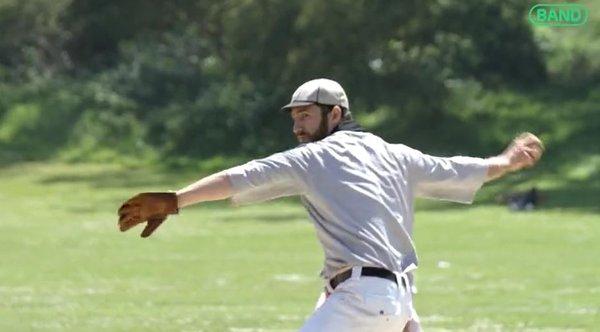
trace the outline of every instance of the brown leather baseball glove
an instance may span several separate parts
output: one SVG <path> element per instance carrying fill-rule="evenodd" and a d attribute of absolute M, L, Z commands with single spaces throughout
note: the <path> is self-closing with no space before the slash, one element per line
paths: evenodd
<path fill-rule="evenodd" d="M 178 203 L 176 193 L 162 192 L 164 193 L 141 193 L 131 198 L 122 204 L 118 211 L 119 216 L 119 220 L 118 224 L 121 231 L 123 232 L 147 220 L 147 224 L 140 237 L 148 237 L 162 224 L 169 214 L 178 214 Z"/>

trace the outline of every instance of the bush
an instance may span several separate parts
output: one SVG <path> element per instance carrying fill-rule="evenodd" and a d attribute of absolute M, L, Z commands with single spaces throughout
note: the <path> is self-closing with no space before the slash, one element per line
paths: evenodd
<path fill-rule="evenodd" d="M 54 81 L 36 82 L 22 85 L 17 88 L 0 90 L 0 98 L 7 101 L 1 105 L 0 138 L 0 143 L 4 147 L 4 151 L 18 159 L 44 158 L 52 155 L 67 142 L 73 126 L 79 116 L 78 111 L 82 102 L 79 91 L 71 89 L 62 82 Z"/>

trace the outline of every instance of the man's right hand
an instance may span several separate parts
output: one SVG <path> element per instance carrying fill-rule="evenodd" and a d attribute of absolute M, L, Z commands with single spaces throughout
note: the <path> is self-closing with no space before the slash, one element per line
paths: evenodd
<path fill-rule="evenodd" d="M 527 167 L 531 167 L 539 161 L 543 153 L 544 149 L 543 143 L 541 141 L 538 137 L 531 133 L 526 132 L 521 134 L 514 138 L 508 147 L 500 155 L 493 157 L 487 158 L 488 169 L 486 181 L 490 181 L 498 178 L 509 172 L 516 171 Z"/>
<path fill-rule="evenodd" d="M 540 159 L 543 153 L 544 149 L 542 141 L 532 133 L 527 132 L 521 134 L 516 137 L 502 154 L 507 158 L 508 164 L 508 171 L 515 171 L 534 166 Z"/>
<path fill-rule="evenodd" d="M 169 214 L 178 214 L 178 203 L 177 194 L 165 192 L 163 193 L 141 193 L 131 198 L 122 204 L 118 211 L 119 216 L 119 220 L 118 224 L 121 231 L 124 232 L 140 223 L 147 221 L 147 225 L 141 234 L 142 237 L 147 237 L 151 235 L 155 229 L 159 227 Z"/>

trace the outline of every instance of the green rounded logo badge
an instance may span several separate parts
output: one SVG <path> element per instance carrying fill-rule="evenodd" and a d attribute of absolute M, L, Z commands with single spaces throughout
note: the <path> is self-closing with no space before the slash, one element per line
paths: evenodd
<path fill-rule="evenodd" d="M 560 27 L 577 26 L 581 26 L 587 22 L 589 14 L 589 9 L 580 4 L 572 3 L 564 4 L 537 4 L 532 7 L 529 12 L 529 20 L 533 25 L 542 26 Z"/>

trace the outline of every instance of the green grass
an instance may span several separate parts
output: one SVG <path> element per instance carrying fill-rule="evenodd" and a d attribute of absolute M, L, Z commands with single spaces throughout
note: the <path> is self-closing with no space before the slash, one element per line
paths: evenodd
<path fill-rule="evenodd" d="M 240 208 L 231 208 L 227 202 L 211 203 L 185 210 L 178 216 L 170 218 L 150 239 L 139 239 L 140 228 L 122 234 L 116 228 L 116 209 L 121 201 L 138 191 L 176 189 L 196 179 L 199 175 L 189 171 L 179 174 L 104 165 L 31 164 L 5 166 L 0 172 L 0 331 L 98 331 L 294 331 L 310 313 L 319 294 L 321 284 L 317 275 L 322 265 L 322 253 L 307 217 L 297 201 L 285 200 Z M 483 205 L 465 206 L 442 204 L 418 206 L 415 236 L 421 263 L 417 277 L 419 290 L 416 305 L 427 331 L 452 330 L 592 330 L 600 325 L 600 272 L 598 256 L 600 249 L 600 215 L 589 195 L 598 195 L 598 182 L 587 181 L 585 204 L 577 204 L 577 187 L 563 187 L 564 183 L 549 177 L 543 183 L 552 194 L 545 209 L 524 213 L 513 213 L 501 206 Z M 511 179 L 503 185 L 484 189 L 480 198 L 485 203 Z"/>

